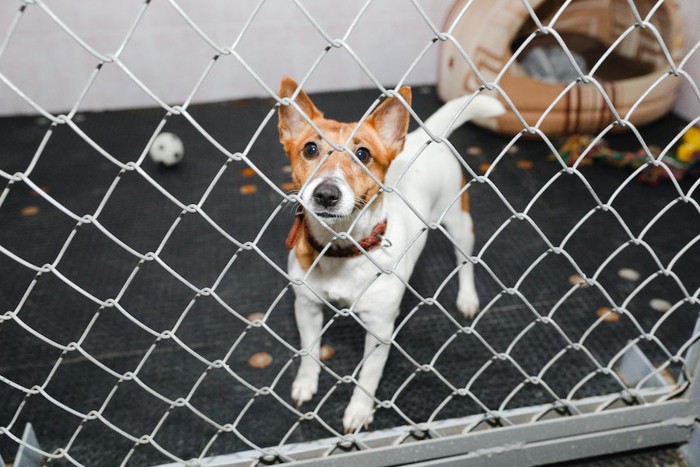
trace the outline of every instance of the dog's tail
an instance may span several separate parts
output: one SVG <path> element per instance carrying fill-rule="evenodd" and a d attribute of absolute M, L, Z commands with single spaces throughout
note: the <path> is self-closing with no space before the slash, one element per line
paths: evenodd
<path fill-rule="evenodd" d="M 493 117 L 503 114 L 505 110 L 504 106 L 496 99 L 489 96 L 478 94 L 479 95 L 470 94 L 453 99 L 444 104 L 441 108 L 425 121 L 425 126 L 436 136 L 449 137 L 453 131 L 468 121 L 474 119 Z M 463 110 L 458 116 L 457 114 L 463 109 Z"/>

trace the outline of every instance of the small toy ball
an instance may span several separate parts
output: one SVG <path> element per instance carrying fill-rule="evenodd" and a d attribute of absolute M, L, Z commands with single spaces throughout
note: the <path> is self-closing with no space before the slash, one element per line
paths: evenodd
<path fill-rule="evenodd" d="M 149 149 L 149 155 L 154 162 L 162 164 L 166 166 L 173 166 L 180 162 L 184 156 L 184 146 L 182 140 L 175 134 L 167 132 L 163 132 L 158 135 Z"/>

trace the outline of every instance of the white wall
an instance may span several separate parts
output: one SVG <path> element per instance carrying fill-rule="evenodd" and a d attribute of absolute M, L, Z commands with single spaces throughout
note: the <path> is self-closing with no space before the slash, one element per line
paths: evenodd
<path fill-rule="evenodd" d="M 682 0 L 681 5 L 683 13 L 683 17 L 685 34 L 685 42 L 684 49 L 686 53 L 700 41 L 700 1 L 696 0 Z M 690 120 L 700 116 L 700 102 L 687 81 L 683 80 L 680 90 L 676 106 L 674 109 L 678 114 Z M 700 77 L 700 49 L 693 54 L 684 68 L 692 77 Z"/>
<path fill-rule="evenodd" d="M 0 72 L 50 113 L 66 111 L 77 101 L 98 61 L 81 47 L 38 6 L 28 5 L 0 58 Z M 178 14 L 168 0 L 153 0 L 121 56 L 127 67 L 162 99 L 169 104 L 180 104 L 185 100 L 215 53 Z M 291 0 L 267 0 L 236 49 L 270 88 L 276 89 L 280 77 L 286 74 L 301 78 L 319 56 L 326 43 Z M 408 0 L 374 0 L 347 40 L 353 49 L 383 84 L 393 84 L 402 76 L 419 52 L 431 39 L 432 33 Z M 116 52 L 144 4 L 143 0 L 44 0 L 49 8 L 84 41 L 102 54 L 111 54 Z M 217 43 L 231 46 L 258 2 L 251 0 L 177 0 L 177 4 Z M 116 65 L 108 64 L 102 70 L 80 106 L 82 111 L 154 106 L 154 102 Z M 219 60 L 194 98 L 196 103 L 267 95 L 264 90 L 232 56 L 225 56 Z M 344 49 L 334 49 L 326 56 L 306 87 L 310 91 L 352 89 L 373 85 Z M 366 0 L 303 0 L 303 5 L 332 38 L 342 37 Z M 681 0 L 686 24 L 687 48 L 700 41 L 700 0 Z M 408 84 L 436 83 L 438 47 L 434 47 L 409 76 Z M 32 114 L 36 111 L 0 81 L 0 115 Z M 700 105 L 688 84 L 684 84 L 675 110 L 688 118 L 700 115 Z M 0 42 L 4 37 L 23 2 L 16 0 L 0 0 Z M 421 6 L 440 28 L 453 0 L 421 0 Z M 699 50 L 685 68 L 693 76 L 700 76 L 700 54 Z"/>
<path fill-rule="evenodd" d="M 64 112 L 77 101 L 99 61 L 81 47 L 38 6 L 28 5 L 0 60 L 0 72 L 49 112 Z M 185 100 L 215 53 L 182 18 L 168 0 L 153 0 L 120 57 L 125 65 L 156 94 L 168 104 L 180 104 Z M 276 90 L 281 76 L 288 74 L 300 80 L 324 49 L 326 42 L 291 0 L 267 0 L 236 49 L 269 87 Z M 408 0 L 378 0 L 372 3 L 348 38 L 348 43 L 382 84 L 393 84 L 403 75 L 423 47 L 430 42 L 433 34 Z M 77 35 L 100 53 L 111 54 L 116 52 L 144 4 L 143 0 L 98 1 L 92 0 L 44 0 L 49 8 Z M 249 0 L 177 0 L 177 4 L 218 44 L 230 46 L 241 31 L 258 1 Z M 151 106 L 156 104 L 116 64 L 106 64 L 84 99 L 81 110 L 97 110 Z M 266 95 L 265 91 L 231 55 L 220 58 L 193 99 L 196 103 Z M 370 81 L 345 50 L 332 49 L 305 87 L 312 91 L 350 89 L 373 86 Z M 332 38 L 342 37 L 366 0 L 303 0 L 302 4 Z M 0 81 L 0 115 L 37 113 Z M 408 84 L 434 83 L 436 79 L 437 47 L 409 75 Z M 0 39 L 5 36 L 22 3 L 16 0 L 0 0 Z M 453 0 L 422 0 L 421 4 L 431 19 L 440 27 Z"/>

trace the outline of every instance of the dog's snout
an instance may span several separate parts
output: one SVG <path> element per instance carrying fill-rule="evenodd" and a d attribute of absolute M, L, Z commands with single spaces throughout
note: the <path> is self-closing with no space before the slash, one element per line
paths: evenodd
<path fill-rule="evenodd" d="M 313 195 L 314 200 L 320 205 L 326 208 L 331 207 L 337 204 L 340 199 L 341 195 L 341 191 L 335 184 L 329 183 L 322 183 L 314 190 Z"/>

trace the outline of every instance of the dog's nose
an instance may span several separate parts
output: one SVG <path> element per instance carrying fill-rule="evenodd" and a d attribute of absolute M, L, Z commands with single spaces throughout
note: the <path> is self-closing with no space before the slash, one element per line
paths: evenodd
<path fill-rule="evenodd" d="M 336 185 L 329 183 L 322 183 L 314 189 L 313 196 L 314 200 L 320 205 L 326 208 L 331 207 L 337 204 L 340 198 L 341 194 L 340 189 Z"/>

